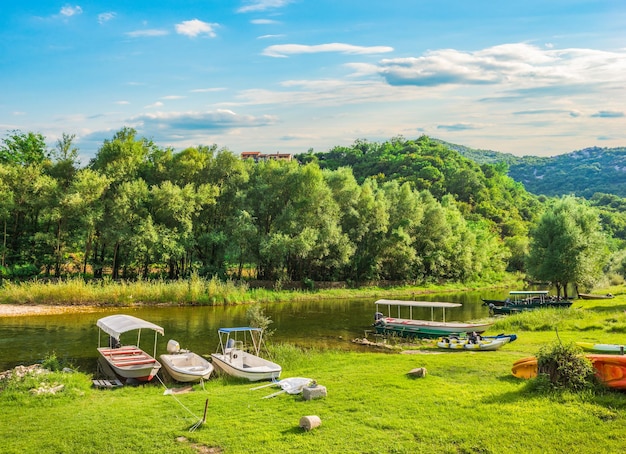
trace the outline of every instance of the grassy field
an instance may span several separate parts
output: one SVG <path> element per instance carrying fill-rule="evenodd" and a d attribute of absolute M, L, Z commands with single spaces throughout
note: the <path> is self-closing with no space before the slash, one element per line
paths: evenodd
<path fill-rule="evenodd" d="M 308 377 L 327 387 L 328 397 L 304 402 L 301 397 L 283 394 L 270 399 L 263 399 L 277 388 L 250 389 L 258 385 L 217 376 L 188 394 L 164 395 L 165 387 L 161 383 L 110 390 L 94 390 L 87 375 L 55 373 L 50 375 L 0 382 L 1 427 L 2 453 L 45 452 L 125 453 L 131 452 L 204 453 L 210 452 L 363 453 L 540 453 L 553 452 L 586 453 L 623 452 L 626 448 L 626 394 L 612 391 L 574 393 L 564 392 L 538 392 L 531 383 L 513 377 L 510 371 L 513 361 L 536 353 L 542 346 L 555 342 L 569 343 L 580 340 L 626 344 L 626 295 L 607 301 L 577 301 L 573 309 L 536 311 L 503 318 L 496 323 L 491 332 L 517 332 L 518 340 L 494 352 L 441 351 L 428 342 L 401 346 L 392 353 L 384 349 L 359 352 L 302 350 L 289 345 L 271 345 L 274 359 L 283 366 L 283 377 Z M 35 395 L 28 391 L 45 383 L 65 383 L 65 389 L 56 395 Z M 307 433 L 299 428 L 299 419 L 306 415 L 319 415 L 323 425 Z M 407 371 L 424 366 L 428 372 L 425 378 L 409 378 Z M 189 430 L 201 418 L 208 398 L 207 422 L 193 432 Z M 616 295 L 620 289 L 608 289 Z"/>
<path fill-rule="evenodd" d="M 130 306 L 136 304 L 215 305 L 230 304 L 313 300 L 323 298 L 346 298 L 380 296 L 405 295 L 434 292 L 461 291 L 492 286 L 493 284 L 481 282 L 461 284 L 455 283 L 443 285 L 409 286 L 393 288 L 383 288 L 373 287 L 313 290 L 293 290 L 249 288 L 245 282 L 239 283 L 193 276 L 189 279 L 176 281 L 122 281 L 100 280 L 86 281 L 80 278 L 57 281 L 33 281 L 21 282 L 0 281 L 0 304 L 49 305 L 67 305 Z M 516 288 L 520 286 L 520 276 L 510 275 L 496 286 L 503 288 Z"/>

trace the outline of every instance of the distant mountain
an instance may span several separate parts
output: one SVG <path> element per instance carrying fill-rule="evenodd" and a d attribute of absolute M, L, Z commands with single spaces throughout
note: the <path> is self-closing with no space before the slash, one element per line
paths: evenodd
<path fill-rule="evenodd" d="M 437 141 L 479 164 L 505 162 L 509 167 L 509 176 L 515 180 L 523 183 L 526 189 L 533 194 L 551 196 L 559 196 L 569 194 L 590 198 L 597 192 L 611 194 L 626 198 L 626 147 L 612 148 L 592 147 L 553 157 L 535 157 L 531 156 L 517 157 L 513 155 L 490 150 L 479 150 L 438 140 Z"/>

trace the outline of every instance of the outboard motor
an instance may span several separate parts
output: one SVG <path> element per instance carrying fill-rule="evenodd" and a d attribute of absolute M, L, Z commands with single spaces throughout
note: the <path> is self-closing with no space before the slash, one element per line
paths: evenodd
<path fill-rule="evenodd" d="M 121 343 L 119 339 L 115 338 L 114 336 L 110 336 L 109 339 L 109 347 L 113 349 L 116 349 L 121 347 Z"/>
<path fill-rule="evenodd" d="M 180 346 L 178 342 L 174 340 L 169 340 L 167 344 L 167 352 L 170 354 L 180 353 Z"/>

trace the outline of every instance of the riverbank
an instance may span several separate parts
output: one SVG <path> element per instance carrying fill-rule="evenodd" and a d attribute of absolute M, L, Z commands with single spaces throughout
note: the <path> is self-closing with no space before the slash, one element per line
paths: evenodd
<path fill-rule="evenodd" d="M 327 397 L 305 402 L 300 395 L 281 394 L 269 399 L 264 398 L 279 388 L 252 389 L 259 385 L 216 375 L 187 394 L 165 395 L 164 389 L 182 385 L 158 383 L 112 390 L 91 389 L 91 378 L 79 373 L 38 376 L 0 392 L 0 404 L 6 417 L 0 424 L 3 452 L 77 452 L 92 453 L 105 452 L 232 453 L 247 452 L 264 453 L 287 452 L 349 453 L 394 452 L 468 453 L 619 452 L 626 450 L 626 394 L 608 391 L 604 394 L 541 392 L 511 375 L 511 365 L 516 360 L 536 353 L 539 347 L 555 339 L 552 332 L 519 332 L 519 339 L 495 352 L 445 352 L 435 355 L 404 355 L 389 353 L 302 350 L 285 345 L 274 351 L 274 357 L 283 367 L 283 377 L 309 377 L 327 388 Z M 308 432 L 299 428 L 299 422 L 306 414 L 320 417 L 322 425 Z M 29 390 L 59 383 L 66 385 L 58 394 L 35 394 Z M 416 367 L 424 367 L 428 373 L 423 378 L 414 378 L 407 373 Z M 577 336 L 575 332 L 559 331 L 562 340 L 566 342 Z M 511 428 L 523 428 L 523 436 L 517 432 Z"/>
<path fill-rule="evenodd" d="M 384 298 L 402 297 L 415 299 L 419 295 L 434 293 L 459 292 L 481 289 L 508 288 L 519 288 L 522 284 L 519 276 L 509 275 L 500 283 L 456 283 L 437 285 L 386 287 L 372 287 L 308 290 L 292 290 L 256 288 L 249 288 L 245 282 L 239 283 L 194 277 L 188 280 L 172 281 L 137 281 L 125 282 L 103 281 L 87 281 L 78 278 L 60 281 L 37 281 L 16 283 L 4 282 L 0 289 L 0 316 L 9 316 L 47 314 L 86 310 L 90 307 L 131 307 L 139 305 L 156 305 L 187 306 L 204 305 L 208 306 L 293 301 L 312 301 L 325 299 Z M 42 305 L 48 308 L 31 309 Z"/>
<path fill-rule="evenodd" d="M 88 312 L 95 312 L 98 308 L 95 306 L 76 306 L 26 305 L 0 304 L 0 317 L 16 317 L 23 316 L 46 315 L 60 314 L 65 313 Z"/>

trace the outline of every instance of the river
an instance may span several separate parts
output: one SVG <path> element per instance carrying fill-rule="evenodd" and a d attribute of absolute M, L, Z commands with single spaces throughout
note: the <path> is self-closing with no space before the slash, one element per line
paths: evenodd
<path fill-rule="evenodd" d="M 157 339 L 157 354 L 164 353 L 168 339 L 176 339 L 183 348 L 205 355 L 216 351 L 218 343 L 217 329 L 221 327 L 246 326 L 247 305 L 232 306 L 166 307 L 148 307 L 103 309 L 96 312 L 14 317 L 0 317 L 0 372 L 21 364 L 27 365 L 38 362 L 51 353 L 86 372 L 95 372 L 99 331 L 95 324 L 99 318 L 116 313 L 125 313 L 147 320 L 163 327 L 166 335 Z M 271 303 L 264 306 L 265 315 L 274 320 L 269 328 L 274 331 L 271 342 L 287 342 L 303 347 L 354 349 L 364 348 L 350 342 L 355 338 L 364 336 L 366 330 L 370 329 L 375 311 L 374 298 L 361 299 L 340 299 L 298 302 Z M 482 305 L 481 296 L 487 298 L 500 298 L 505 296 L 505 291 L 485 291 L 423 295 L 400 298 L 430 301 L 444 301 L 462 303 L 463 307 L 451 309 L 446 312 L 446 319 L 461 321 L 480 319 L 488 316 L 488 309 Z M 141 337 L 141 345 L 148 353 L 153 351 L 154 336 L 144 331 Z M 422 312 L 414 311 L 414 318 L 430 319 L 431 314 L 428 308 Z M 122 336 L 122 343 L 132 343 L 136 340 L 132 332 Z"/>

